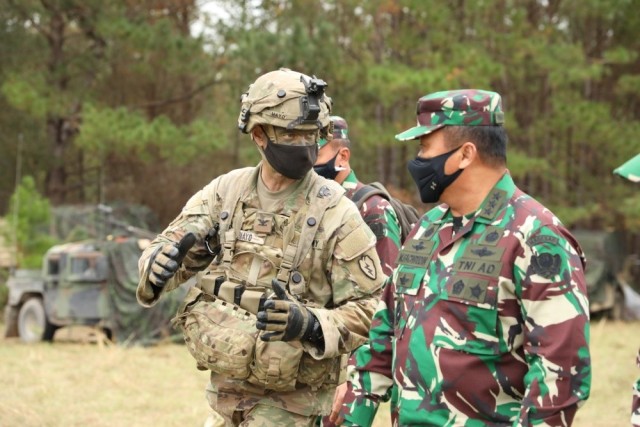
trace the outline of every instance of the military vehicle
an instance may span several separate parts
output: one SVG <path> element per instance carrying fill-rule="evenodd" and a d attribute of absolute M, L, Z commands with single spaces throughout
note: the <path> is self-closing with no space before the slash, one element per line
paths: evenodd
<path fill-rule="evenodd" d="M 580 244 L 587 258 L 586 278 L 591 317 L 605 317 L 615 320 L 625 319 L 625 297 L 622 276 L 627 256 L 624 250 L 620 236 L 616 232 L 585 230 L 573 230 L 572 233 Z"/>
<path fill-rule="evenodd" d="M 109 219 L 110 234 L 103 238 L 96 238 L 53 246 L 44 256 L 41 270 L 15 270 L 8 280 L 9 296 L 5 312 L 5 337 L 19 337 L 24 341 L 30 342 L 42 340 L 52 341 L 57 328 L 73 325 L 87 325 L 101 329 L 118 343 L 131 344 L 151 344 L 161 339 L 181 340 L 179 334 L 170 327 L 170 321 L 186 293 L 186 289 L 180 289 L 170 294 L 152 308 L 143 308 L 136 302 L 136 290 L 139 279 L 138 270 L 138 259 L 150 240 L 155 234 Z"/>

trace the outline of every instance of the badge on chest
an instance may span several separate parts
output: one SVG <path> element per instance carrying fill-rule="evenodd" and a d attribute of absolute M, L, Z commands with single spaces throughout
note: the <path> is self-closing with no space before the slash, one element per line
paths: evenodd
<path fill-rule="evenodd" d="M 254 221 L 253 228 L 253 232 L 259 233 L 270 234 L 273 229 L 274 219 L 272 214 L 265 212 L 258 212 Z"/>

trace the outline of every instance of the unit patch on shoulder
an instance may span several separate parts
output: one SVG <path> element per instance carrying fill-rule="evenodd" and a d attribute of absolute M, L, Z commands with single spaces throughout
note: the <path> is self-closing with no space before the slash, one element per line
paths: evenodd
<path fill-rule="evenodd" d="M 556 245 L 560 242 L 558 238 L 554 236 L 543 235 L 539 235 L 532 237 L 526 242 L 530 246 L 535 246 L 535 245 L 547 243 L 552 245 Z"/>
<path fill-rule="evenodd" d="M 543 253 L 538 255 L 534 255 L 531 259 L 531 267 L 534 273 L 546 278 L 550 279 L 558 274 L 559 274 L 561 265 L 561 257 L 558 255 L 552 255 L 548 253 Z"/>
<path fill-rule="evenodd" d="M 363 255 L 358 261 L 358 264 L 363 273 L 368 277 L 373 280 L 375 280 L 377 276 L 377 272 L 376 271 L 374 262 L 371 257 L 367 255 Z"/>

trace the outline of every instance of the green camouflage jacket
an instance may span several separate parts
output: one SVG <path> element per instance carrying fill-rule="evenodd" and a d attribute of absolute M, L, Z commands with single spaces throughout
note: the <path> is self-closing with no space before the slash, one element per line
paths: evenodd
<path fill-rule="evenodd" d="M 362 205 L 360 212 L 365 222 L 373 232 L 377 238 L 376 250 L 380 259 L 383 271 L 387 275 L 391 275 L 395 266 L 395 262 L 401 245 L 400 238 L 400 226 L 395 211 L 389 202 L 385 199 L 377 195 L 369 198 Z M 346 191 L 346 197 L 352 199 L 357 190 L 365 186 L 357 178 L 354 171 L 351 171 L 342 184 Z"/>
<path fill-rule="evenodd" d="M 640 427 L 640 378 L 635 383 L 633 387 L 632 408 L 631 422 L 634 427 Z M 639 349 L 636 360 L 636 364 L 640 369 L 640 351 Z"/>
<path fill-rule="evenodd" d="M 356 352 L 356 366 L 351 368 L 349 388 L 342 410 L 348 425 L 371 425 L 379 401 L 388 399 L 392 384 L 398 387 L 399 425 L 465 426 L 566 426 L 571 424 L 577 408 L 589 396 L 591 379 L 588 306 L 584 273 L 584 258 L 577 242 L 553 214 L 532 198 L 516 188 L 509 174 L 504 174 L 476 212 L 464 218 L 462 227 L 453 234 L 453 218 L 446 205 L 438 206 L 427 213 L 413 230 L 400 253 L 398 266 L 387 282 L 370 331 L 370 341 Z"/>

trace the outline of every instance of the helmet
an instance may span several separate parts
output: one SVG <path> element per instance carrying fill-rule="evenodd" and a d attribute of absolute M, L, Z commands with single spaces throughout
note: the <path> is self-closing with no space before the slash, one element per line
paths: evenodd
<path fill-rule="evenodd" d="M 327 127 L 330 122 L 331 100 L 324 92 L 327 85 L 323 80 L 284 68 L 275 71 L 269 72 L 259 77 L 241 97 L 241 109 L 238 121 L 238 128 L 245 133 L 249 133 L 256 125 L 265 124 L 289 129 L 308 130 L 320 130 Z"/>

